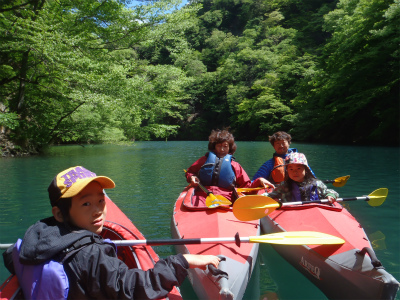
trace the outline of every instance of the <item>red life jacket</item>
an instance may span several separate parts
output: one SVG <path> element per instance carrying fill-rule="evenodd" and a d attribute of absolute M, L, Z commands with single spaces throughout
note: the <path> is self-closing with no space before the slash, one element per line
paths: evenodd
<path fill-rule="evenodd" d="M 274 156 L 274 167 L 272 171 L 271 172 L 270 177 L 274 183 L 278 184 L 285 180 L 285 174 L 284 159 L 278 156 Z"/>

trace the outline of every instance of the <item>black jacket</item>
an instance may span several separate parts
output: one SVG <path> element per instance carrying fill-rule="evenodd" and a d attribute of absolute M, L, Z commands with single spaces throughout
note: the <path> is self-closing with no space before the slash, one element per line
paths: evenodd
<path fill-rule="evenodd" d="M 37 222 L 28 229 L 25 235 L 21 246 L 20 261 L 25 264 L 39 264 L 50 259 L 64 259 L 64 268 L 69 280 L 69 290 L 68 299 L 155 299 L 165 297 L 173 287 L 181 284 L 186 277 L 189 266 L 185 258 L 179 254 L 158 261 L 152 269 L 145 271 L 138 269 L 129 269 L 122 261 L 117 258 L 115 247 L 107 243 L 103 243 L 99 236 L 86 230 L 71 230 L 51 217 Z M 70 252 L 65 257 L 65 249 L 71 249 L 71 245 L 77 245 L 77 241 L 87 240 L 87 236 L 96 242 L 90 243 Z M 14 274 L 11 256 L 12 246 L 3 255 L 6 267 Z"/>

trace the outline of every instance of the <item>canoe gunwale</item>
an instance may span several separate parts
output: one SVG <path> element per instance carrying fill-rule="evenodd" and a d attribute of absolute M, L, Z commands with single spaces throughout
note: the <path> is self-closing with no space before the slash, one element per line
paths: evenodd
<path fill-rule="evenodd" d="M 138 240 L 142 239 L 133 232 L 127 228 L 114 222 L 110 221 L 105 221 L 103 229 L 103 234 L 108 231 L 115 235 L 121 240 L 128 240 L 133 238 Z M 117 254 L 119 248 L 124 247 L 124 250 L 129 249 L 134 260 L 137 268 L 141 269 L 145 269 L 137 255 L 136 250 L 139 247 L 140 247 L 141 251 L 145 251 L 148 257 L 151 261 L 153 265 L 156 263 L 153 256 L 152 256 L 147 247 L 143 246 L 120 246 L 116 245 L 117 249 Z M 148 266 L 146 268 L 147 269 L 150 267 Z"/>

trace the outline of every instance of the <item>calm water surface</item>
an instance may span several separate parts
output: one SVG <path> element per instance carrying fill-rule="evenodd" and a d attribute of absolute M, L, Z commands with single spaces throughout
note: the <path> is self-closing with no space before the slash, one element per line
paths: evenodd
<path fill-rule="evenodd" d="M 52 147 L 45 155 L 23 158 L 0 158 L 0 243 L 10 243 L 23 236 L 27 228 L 37 220 L 49 216 L 51 212 L 47 192 L 47 187 L 54 176 L 59 172 L 72 166 L 81 165 L 98 174 L 109 176 L 116 182 L 116 189 L 106 191 L 110 197 L 125 213 L 148 239 L 169 238 L 171 214 L 175 200 L 186 185 L 183 169 L 187 168 L 207 151 L 207 141 L 199 142 L 137 142 L 130 146 L 100 145 L 83 147 L 79 146 L 68 146 Z M 362 225 L 375 244 L 376 253 L 386 270 L 399 280 L 400 276 L 400 173 L 399 148 L 339 146 L 292 143 L 292 146 L 305 153 L 313 170 L 320 179 L 334 179 L 341 176 L 352 175 L 345 187 L 336 188 L 341 197 L 364 196 L 378 188 L 387 187 L 390 191 L 386 201 L 381 207 L 372 207 L 363 201 L 350 202 L 345 205 Z M 261 244 L 259 260 L 244 298 L 249 299 L 297 299 L 326 299 L 326 297 L 296 270 L 285 261 L 267 244 Z M 261 165 L 272 156 L 273 148 L 268 142 L 238 142 L 238 148 L 235 154 L 236 159 L 252 177 Z M 184 299 L 197 299 L 187 280 L 186 280 L 181 289 Z M 154 248 L 161 258 L 175 253 L 173 246 L 158 246 Z M 0 262 L 0 283 L 10 275 Z"/>

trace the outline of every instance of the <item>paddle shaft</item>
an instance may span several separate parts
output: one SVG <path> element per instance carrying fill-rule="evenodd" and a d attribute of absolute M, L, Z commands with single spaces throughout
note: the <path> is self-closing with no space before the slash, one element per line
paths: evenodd
<path fill-rule="evenodd" d="M 124 240 L 112 241 L 118 246 L 125 246 L 146 245 L 151 246 L 168 245 L 172 245 L 195 244 L 204 244 L 227 243 L 236 243 L 237 241 L 235 237 L 224 237 L 218 238 L 202 238 L 180 239 L 169 239 L 147 240 Z M 250 242 L 250 237 L 239 237 L 240 242 L 246 243 Z"/>
<path fill-rule="evenodd" d="M 316 244 L 320 245 L 325 244 L 342 244 L 345 242 L 340 238 L 320 232 L 304 231 L 296 231 L 292 232 L 280 232 L 258 236 L 240 237 L 237 232 L 234 237 L 195 238 L 183 239 L 169 239 L 147 240 L 117 240 L 111 241 L 117 246 L 137 246 L 146 245 L 150 246 L 167 245 L 196 244 L 216 244 L 235 243 L 239 248 L 241 243 L 267 243 L 291 245 Z M 7 248 L 13 244 L 0 244 L 1 249 Z"/>
<path fill-rule="evenodd" d="M 198 186 L 208 195 L 213 194 L 205 188 L 200 182 L 197 182 Z"/>
<path fill-rule="evenodd" d="M 12 245 L 15 245 L 13 244 L 0 244 L 0 250 L 3 250 L 8 248 Z"/>
<path fill-rule="evenodd" d="M 200 182 L 199 180 L 197 183 L 200 188 L 208 195 L 213 194 L 205 188 Z M 186 169 L 184 169 L 184 172 L 187 173 Z"/>
<path fill-rule="evenodd" d="M 113 240 L 112 242 L 117 246 L 139 246 L 146 245 L 150 246 L 169 245 L 197 244 L 201 244 L 232 243 L 237 243 L 238 241 L 242 243 L 250 243 L 250 237 L 237 237 L 239 238 L 231 237 L 223 237 L 221 238 L 203 238 L 181 239 L 166 239 L 144 240 Z M 6 249 L 14 244 L 0 244 L 0 249 Z"/>
<path fill-rule="evenodd" d="M 345 184 L 350 176 L 349 175 L 345 176 L 339 177 L 333 180 L 323 180 L 324 183 L 334 183 L 338 184 L 345 185 Z M 254 188 L 237 188 L 236 190 L 239 192 L 249 192 L 258 190 L 266 188 L 264 187 L 256 187 Z"/>
<path fill-rule="evenodd" d="M 323 183 L 333 183 L 336 181 L 334 180 L 323 180 Z"/>
<path fill-rule="evenodd" d="M 198 186 L 207 194 L 206 203 L 207 207 L 210 208 L 216 208 L 220 206 L 221 205 L 230 205 L 232 204 L 230 200 L 221 195 L 215 195 L 211 192 L 206 189 L 200 182 L 197 182 Z"/>
<path fill-rule="evenodd" d="M 254 188 L 237 188 L 236 190 L 239 192 L 246 192 L 257 191 L 263 189 L 265 189 L 265 187 L 256 187 Z M 337 181 L 333 180 L 323 180 L 324 183 L 334 183 Z M 203 191 L 206 191 L 204 188 Z"/>
<path fill-rule="evenodd" d="M 323 200 L 311 201 L 304 201 L 290 202 L 282 203 L 282 206 L 295 205 L 307 204 L 314 203 L 327 203 L 330 201 L 327 199 L 321 199 Z M 362 196 L 364 197 L 357 197 L 339 198 L 335 200 L 338 202 L 350 201 L 363 200 L 368 201 L 371 199 L 367 196 Z"/>
<path fill-rule="evenodd" d="M 233 205 L 233 213 L 238 220 L 244 221 L 248 221 L 260 219 L 278 209 L 279 209 L 283 206 L 292 206 L 305 204 L 328 203 L 329 199 L 324 199 L 316 201 L 300 201 L 283 203 L 277 200 L 270 198 L 264 194 L 262 195 L 249 195 L 238 198 Z M 339 198 L 335 201 L 344 201 L 365 200 L 369 205 L 374 207 L 379 206 L 384 202 L 388 194 L 388 188 L 379 188 L 367 196 L 343 198 Z"/>

